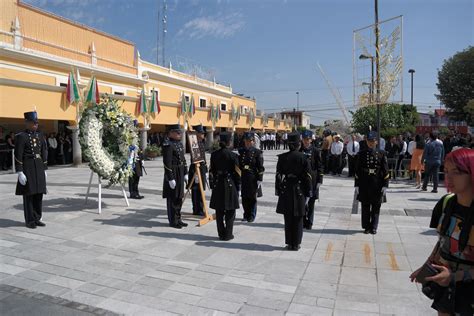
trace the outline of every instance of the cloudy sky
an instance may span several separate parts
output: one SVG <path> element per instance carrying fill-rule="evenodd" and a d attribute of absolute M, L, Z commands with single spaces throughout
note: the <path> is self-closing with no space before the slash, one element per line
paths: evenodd
<path fill-rule="evenodd" d="M 296 91 L 300 96 L 300 108 L 309 112 L 315 125 L 327 119 L 340 119 L 342 115 L 316 65 L 318 61 L 340 93 L 347 110 L 353 110 L 353 30 L 372 24 L 374 20 L 373 0 L 171 0 L 167 0 L 168 31 L 166 36 L 165 57 L 174 64 L 199 65 L 202 72 L 215 75 L 217 82 L 231 83 L 235 93 L 242 93 L 255 97 L 259 108 L 270 112 L 277 109 L 292 109 L 296 103 Z M 379 20 L 403 15 L 404 101 L 409 104 L 410 86 L 408 68 L 416 69 L 414 80 L 414 99 L 421 112 L 426 112 L 440 106 L 435 97 L 437 73 L 444 59 L 474 43 L 474 6 L 472 0 L 379 0 Z M 157 46 L 158 9 L 162 9 L 164 0 L 25 0 L 30 4 L 134 42 L 143 58 L 153 62 L 157 61 L 157 49 L 162 50 L 161 43 Z"/>

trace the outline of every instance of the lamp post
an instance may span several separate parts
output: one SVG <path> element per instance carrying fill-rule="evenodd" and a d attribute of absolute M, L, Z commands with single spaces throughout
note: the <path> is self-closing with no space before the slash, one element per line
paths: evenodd
<path fill-rule="evenodd" d="M 415 71 L 414 69 L 409 69 L 408 72 L 410 73 L 411 77 L 411 106 L 413 106 L 413 78 Z"/>
<path fill-rule="evenodd" d="M 293 108 L 293 128 L 296 132 L 296 110 L 297 109 Z"/>
<path fill-rule="evenodd" d="M 380 110 L 379 89 L 379 82 L 377 79 L 377 91 L 376 104 L 377 110 L 376 115 L 377 137 L 377 148 L 380 149 L 380 128 L 381 130 L 380 123 Z M 374 83 L 374 56 L 363 54 L 362 53 L 359 57 L 360 60 L 370 59 L 371 61 L 371 91 L 372 89 L 371 98 L 372 102 L 374 98 L 373 99 Z"/>
<path fill-rule="evenodd" d="M 299 92 L 296 92 L 297 100 L 297 106 L 296 110 L 299 111 Z"/>
<path fill-rule="evenodd" d="M 371 100 L 375 99 L 373 97 L 374 78 L 374 56 L 362 54 L 359 57 L 360 60 L 363 60 L 370 59 L 371 63 L 371 89 L 372 93 Z"/>

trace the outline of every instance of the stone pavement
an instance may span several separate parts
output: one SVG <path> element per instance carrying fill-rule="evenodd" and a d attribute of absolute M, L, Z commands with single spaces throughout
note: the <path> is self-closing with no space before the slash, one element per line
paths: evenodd
<path fill-rule="evenodd" d="M 84 315 L 110 312 L 131 315 L 158 315 L 175 314 L 220 315 L 232 314 L 287 315 L 307 314 L 322 315 L 434 315 L 418 286 L 409 282 L 408 275 L 425 260 L 436 240 L 436 233 L 428 228 L 430 210 L 446 190 L 436 194 L 416 191 L 412 186 L 402 182 L 390 186 L 387 203 L 383 205 L 378 235 L 363 235 L 360 226 L 360 214 L 351 214 L 353 179 L 327 176 L 321 189 L 321 201 L 316 203 L 316 221 L 312 231 L 305 231 L 301 251 L 295 252 L 284 251 L 283 217 L 275 213 L 274 181 L 276 160 L 275 152 L 266 151 L 265 156 L 264 196 L 259 200 L 257 220 L 253 223 L 241 223 L 242 209 L 238 210 L 233 242 L 218 241 L 215 222 L 196 228 L 197 220 L 188 214 L 185 219 L 191 226 L 180 231 L 167 226 L 166 201 L 161 198 L 163 168 L 161 160 L 145 162 L 148 175 L 142 178 L 140 188 L 145 200 L 130 200 L 130 207 L 126 207 L 119 188 L 103 189 L 103 214 L 97 215 L 97 187 L 92 188 L 93 198 L 84 206 L 85 194 L 90 173 L 88 168 L 54 168 L 48 171 L 48 193 L 44 200 L 44 220 L 48 226 L 31 230 L 24 227 L 21 197 L 14 196 L 15 174 L 0 175 L 0 310 L 2 315 L 32 315 L 31 310 L 44 315 Z M 188 212 L 192 209 L 189 198 L 182 209 Z"/>

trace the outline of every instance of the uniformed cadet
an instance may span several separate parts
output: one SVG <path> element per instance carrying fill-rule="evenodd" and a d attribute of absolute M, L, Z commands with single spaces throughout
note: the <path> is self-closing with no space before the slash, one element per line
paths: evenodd
<path fill-rule="evenodd" d="M 22 195 L 26 228 L 34 229 L 38 226 L 42 227 L 46 225 L 41 221 L 42 217 L 42 204 L 43 194 L 47 193 L 46 185 L 47 155 L 47 146 L 42 133 L 38 131 L 38 120 L 37 111 L 24 113 L 26 126 L 26 130 L 15 135 L 15 147 L 14 152 L 15 156 L 16 168 L 18 175 L 18 180 L 16 188 L 16 195 Z"/>
<path fill-rule="evenodd" d="M 231 134 L 223 131 L 220 135 L 219 146 L 221 148 L 211 154 L 209 178 L 212 193 L 209 207 L 216 210 L 216 222 L 219 239 L 228 241 L 234 238 L 233 233 L 233 226 L 236 211 L 239 207 L 238 197 L 240 189 L 240 179 L 241 173 L 239 167 L 238 156 L 229 149 L 229 145 L 231 140 Z"/>
<path fill-rule="evenodd" d="M 366 139 L 368 148 L 359 152 L 356 162 L 355 175 L 355 190 L 358 195 L 358 199 L 361 203 L 362 207 L 362 226 L 365 234 L 376 234 L 378 226 L 380 209 L 389 183 L 389 175 L 387 159 L 384 151 L 376 149 L 377 141 L 376 142 L 377 135 L 374 131 L 368 133 Z"/>
<path fill-rule="evenodd" d="M 163 198 L 167 198 L 167 209 L 169 224 L 172 227 L 180 229 L 189 225 L 181 221 L 181 210 L 184 194 L 185 184 L 188 180 L 188 170 L 186 162 L 184 148 L 181 141 L 182 135 L 180 124 L 175 124 L 167 126 L 168 135 L 163 144 L 163 160 L 165 172 L 163 186 Z"/>
<path fill-rule="evenodd" d="M 143 171 L 144 165 L 143 161 L 144 159 L 142 152 L 137 150 L 134 155 L 135 155 L 134 159 L 133 168 L 133 173 L 129 178 L 129 186 L 130 198 L 133 199 L 142 199 L 145 197 L 141 195 L 140 195 L 138 187 L 140 179 L 143 175 Z"/>
<path fill-rule="evenodd" d="M 194 163 L 190 165 L 189 171 L 190 179 L 194 176 L 194 181 L 191 190 L 192 195 L 193 215 L 204 216 L 204 208 L 200 190 L 199 185 L 199 180 L 198 176 L 195 172 L 195 165 Z M 201 178 L 203 182 L 202 185 L 204 191 L 206 189 L 207 179 L 207 175 L 208 169 L 205 156 L 205 136 L 206 132 L 202 124 L 193 126 L 193 130 L 196 131 L 197 136 L 198 140 L 199 149 L 204 160 L 200 164 L 200 168 Z"/>
<path fill-rule="evenodd" d="M 305 214 L 306 203 L 312 195 L 312 179 L 310 166 L 306 155 L 299 151 L 300 147 L 300 135 L 297 133 L 289 133 L 288 140 L 289 152 L 278 155 L 278 159 L 276 173 L 276 194 L 278 197 L 277 208 L 276 212 L 284 215 L 285 229 L 285 241 L 288 250 L 296 251 L 300 248 L 303 232 L 303 218 Z"/>
<path fill-rule="evenodd" d="M 241 181 L 242 182 L 241 189 L 242 204 L 244 209 L 243 221 L 253 222 L 255 219 L 257 211 L 257 196 L 262 196 L 261 186 L 263 179 L 264 168 L 263 163 L 263 156 L 261 151 L 254 147 L 254 139 L 255 135 L 254 132 L 245 132 L 243 136 L 244 142 L 244 146 L 239 149 L 239 165 L 242 172 Z"/>
<path fill-rule="evenodd" d="M 314 216 L 314 210 L 315 202 L 319 197 L 319 189 L 323 182 L 323 167 L 320 150 L 312 143 L 313 132 L 309 130 L 302 131 L 302 145 L 300 151 L 305 154 L 308 160 L 310 166 L 312 179 L 312 195 L 308 202 L 306 206 L 306 211 L 303 222 L 303 227 L 309 230 L 312 229 L 313 222 Z"/>

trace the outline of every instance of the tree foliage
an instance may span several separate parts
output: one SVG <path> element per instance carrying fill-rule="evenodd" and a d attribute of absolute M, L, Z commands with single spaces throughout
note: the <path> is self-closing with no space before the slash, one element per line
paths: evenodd
<path fill-rule="evenodd" d="M 474 124 L 474 118 L 472 108 L 468 106 L 468 102 L 474 98 L 474 46 L 471 46 L 463 51 L 457 53 L 445 61 L 442 67 L 438 72 L 438 81 L 437 85 L 439 93 L 436 97 L 446 106 L 448 116 L 453 119 L 458 120 L 466 120 L 470 125 Z"/>
<path fill-rule="evenodd" d="M 386 104 L 381 106 L 380 116 L 381 118 L 381 136 L 384 137 L 400 134 L 407 132 L 414 133 L 415 131 L 415 127 L 419 120 L 419 116 L 415 107 L 407 104 Z M 376 115 L 377 111 L 375 106 L 366 106 L 359 109 L 352 113 L 352 127 L 355 132 L 365 134 L 368 132 L 370 125 L 375 130 L 377 126 Z"/>

